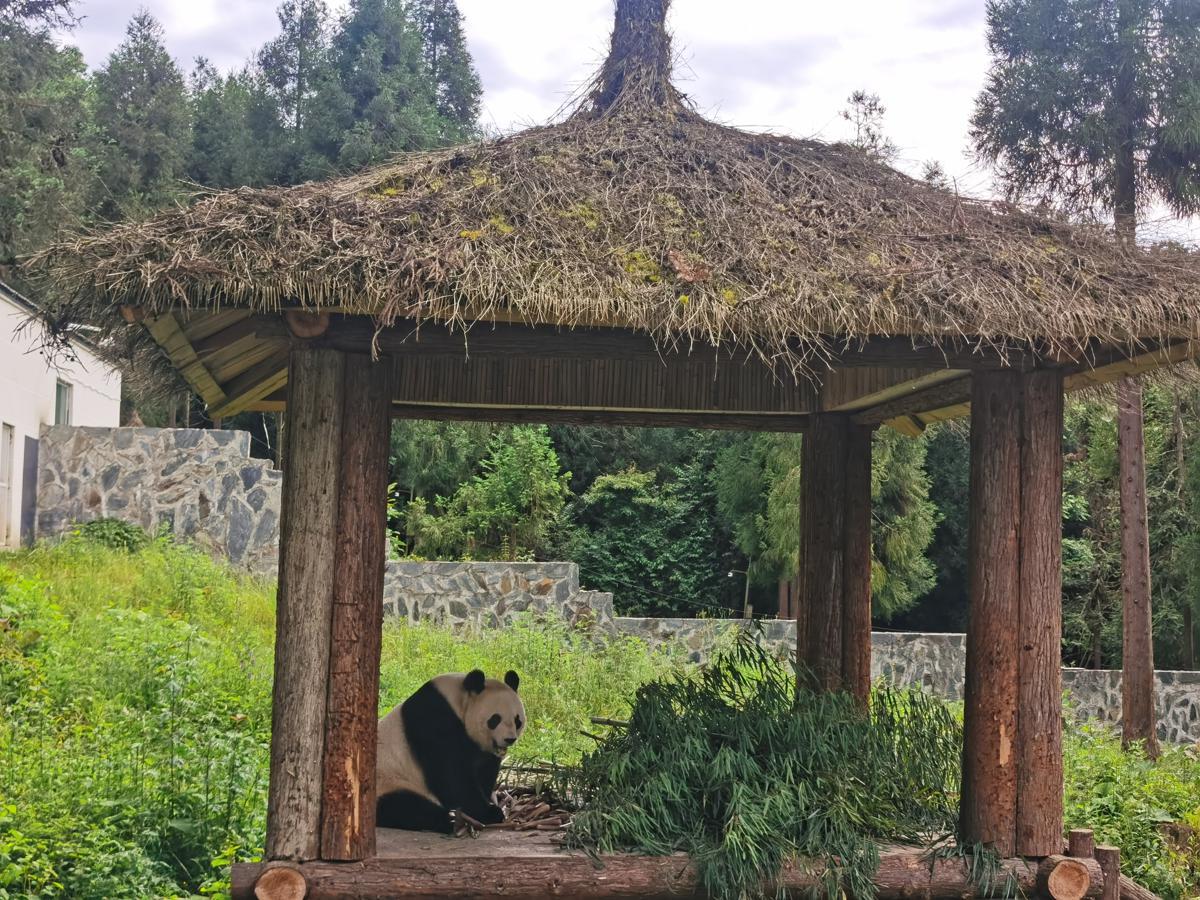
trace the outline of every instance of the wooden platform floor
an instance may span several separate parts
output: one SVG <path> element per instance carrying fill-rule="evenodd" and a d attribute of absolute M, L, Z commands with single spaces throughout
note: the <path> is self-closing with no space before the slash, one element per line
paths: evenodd
<path fill-rule="evenodd" d="M 584 856 L 584 854 L 561 850 L 551 839 L 556 832 L 544 831 L 520 831 L 505 829 L 484 829 L 474 836 L 452 837 L 437 834 L 380 828 L 377 832 L 377 858 L 429 860 L 434 859 L 557 858 L 568 856 Z"/>

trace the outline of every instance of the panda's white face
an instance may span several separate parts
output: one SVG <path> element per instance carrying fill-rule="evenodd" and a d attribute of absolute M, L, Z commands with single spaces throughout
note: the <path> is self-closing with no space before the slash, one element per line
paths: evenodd
<path fill-rule="evenodd" d="M 504 682 L 494 679 L 486 679 L 482 689 L 478 691 L 467 689 L 463 722 L 469 738 L 485 752 L 502 758 L 523 732 L 526 722 L 525 710 L 516 689 L 519 683 L 516 673 L 510 671 L 506 674 Z"/>

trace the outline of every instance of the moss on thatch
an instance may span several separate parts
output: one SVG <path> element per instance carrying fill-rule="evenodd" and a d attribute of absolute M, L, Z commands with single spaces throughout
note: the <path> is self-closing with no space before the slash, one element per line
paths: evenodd
<path fill-rule="evenodd" d="M 57 246 L 40 259 L 68 316 L 96 321 L 116 303 L 157 310 L 172 306 L 337 307 L 388 322 L 399 316 L 464 322 L 500 317 L 569 325 L 601 323 L 634 326 L 667 341 L 733 342 L 794 360 L 822 336 L 917 335 L 1029 340 L 1056 352 L 1074 352 L 1089 338 L 1115 343 L 1197 335 L 1200 265 L 1186 252 L 1120 252 L 1105 231 L 1066 226 L 999 203 L 970 200 L 916 181 L 848 146 L 744 132 L 707 121 L 692 109 L 668 80 L 670 49 L 661 18 L 668 0 L 620 0 L 611 53 L 592 88 L 564 121 L 494 141 L 404 157 L 356 175 L 289 188 L 238 189 L 200 195 L 189 206 Z"/>

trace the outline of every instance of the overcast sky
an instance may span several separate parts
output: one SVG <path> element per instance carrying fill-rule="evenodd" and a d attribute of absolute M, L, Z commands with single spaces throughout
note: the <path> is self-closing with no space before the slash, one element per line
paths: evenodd
<path fill-rule="evenodd" d="M 983 0 L 695 0 L 674 0 L 670 21 L 678 63 L 677 82 L 706 115 L 735 126 L 831 140 L 848 136 L 848 125 L 837 116 L 851 91 L 861 88 L 879 94 L 886 108 L 885 131 L 901 149 L 897 165 L 915 175 L 925 160 L 938 160 L 966 194 L 981 196 L 993 193 L 989 173 L 970 159 L 967 132 L 974 99 L 983 84 L 988 63 Z M 483 124 L 491 130 L 505 131 L 546 120 L 574 95 L 602 61 L 611 25 L 613 0 L 459 0 L 468 41 L 484 86 Z M 90 66 L 100 65 L 120 41 L 129 17 L 143 5 L 163 24 L 169 49 L 187 72 L 200 54 L 224 70 L 239 66 L 278 31 L 274 0 L 78 0 L 77 10 L 85 20 L 67 39 L 80 46 Z M 1169 233 L 1200 238 L 1196 224 Z"/>

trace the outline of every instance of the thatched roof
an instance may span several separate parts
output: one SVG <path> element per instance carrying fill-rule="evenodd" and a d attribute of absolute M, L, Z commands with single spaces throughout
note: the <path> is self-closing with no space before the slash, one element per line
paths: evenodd
<path fill-rule="evenodd" d="M 563 121 L 502 139 L 405 157 L 352 176 L 288 188 L 240 189 L 204 194 L 185 207 L 56 247 L 43 257 L 66 315 L 95 319 L 118 303 L 146 308 L 243 306 L 262 311 L 297 305 L 371 314 L 384 324 L 396 317 L 619 325 L 644 329 L 663 339 L 697 339 L 755 347 L 766 356 L 790 355 L 810 340 L 878 335 L 977 336 L 989 341 L 1028 340 L 1056 352 L 1075 352 L 1089 338 L 1109 343 L 1198 336 L 1200 268 L 1188 253 L 1120 251 L 1104 231 L 1069 227 L 1004 204 L 971 200 L 907 177 L 851 146 L 740 131 L 702 119 L 669 81 L 671 53 L 663 21 L 668 0 L 619 0 L 610 56 L 582 101 Z"/>

